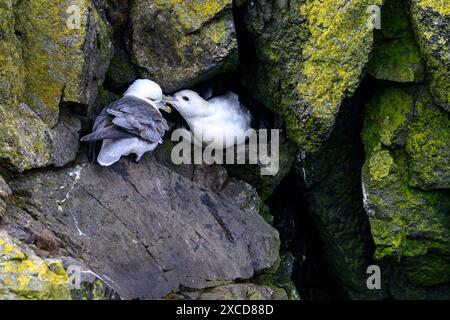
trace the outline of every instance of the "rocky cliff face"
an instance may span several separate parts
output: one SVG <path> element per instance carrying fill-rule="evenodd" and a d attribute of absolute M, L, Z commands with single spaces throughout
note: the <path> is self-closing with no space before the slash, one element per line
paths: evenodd
<path fill-rule="evenodd" d="M 30 1 L 0 0 L 0 299 L 288 299 L 334 297 L 343 298 L 448 299 L 450 295 L 450 175 L 449 60 L 450 10 L 445 1 L 413 0 L 358 1 L 312 0 L 206 0 L 186 1 L 172 0 Z M 121 95 L 130 83 L 141 76 L 157 80 L 168 93 L 184 88 L 203 89 L 209 86 L 218 94 L 234 89 L 252 112 L 257 128 L 281 129 L 280 170 L 276 176 L 260 176 L 261 165 L 174 165 L 169 157 L 173 146 L 169 136 L 157 150 L 137 164 L 126 158 L 110 168 L 102 168 L 87 159 L 87 147 L 79 144 L 80 133 L 88 132 L 92 118 L 107 104 Z M 366 283 L 368 265 L 380 265 L 382 290 L 368 290 Z M 381 7 L 381 29 L 373 30 L 367 23 L 373 16 L 373 4 Z M 172 128 L 180 126 L 181 118 L 176 115 L 168 118 Z"/>

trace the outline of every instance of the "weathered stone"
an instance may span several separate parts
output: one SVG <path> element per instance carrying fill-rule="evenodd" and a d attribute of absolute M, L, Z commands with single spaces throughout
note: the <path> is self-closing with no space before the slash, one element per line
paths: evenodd
<path fill-rule="evenodd" d="M 9 187 L 1 175 L 0 176 L 0 220 L 6 208 L 6 204 L 5 202 L 6 198 L 10 196 L 11 195 L 11 191 Z"/>
<path fill-rule="evenodd" d="M 258 278 L 258 283 L 266 284 L 284 289 L 286 293 L 289 300 L 300 300 L 300 296 L 294 284 L 291 279 L 293 271 L 293 267 L 295 259 L 291 253 L 286 253 L 281 256 L 280 266 L 276 273 L 272 275 L 263 275 Z"/>
<path fill-rule="evenodd" d="M 16 22 L 15 27 L 19 35 L 19 40 L 21 44 L 23 63 L 26 71 L 24 97 L 25 101 L 39 116 L 46 124 L 52 127 L 57 124 L 59 104 L 63 102 L 70 102 L 91 105 L 95 99 L 98 85 L 102 82 L 108 66 L 112 49 L 106 24 L 99 15 L 92 1 L 84 0 L 59 0 L 50 2 L 41 0 L 35 1 L 21 1 L 15 9 Z"/>
<path fill-rule="evenodd" d="M 176 298 L 183 298 L 193 300 L 287 300 L 286 292 L 282 289 L 280 289 L 262 285 L 248 284 L 232 284 L 228 285 L 220 286 L 204 292 L 181 292 L 181 296 Z"/>
<path fill-rule="evenodd" d="M 362 138 L 366 149 L 366 160 L 363 170 L 363 187 L 365 208 L 370 220 L 371 228 L 376 247 L 375 257 L 385 268 L 385 276 L 389 288 L 397 288 L 389 291 L 397 298 L 406 298 L 447 297 L 450 292 L 450 277 L 448 272 L 442 271 L 450 268 L 448 257 L 450 248 L 450 198 L 448 190 L 437 190 L 427 191 L 423 189 L 448 188 L 449 178 L 448 163 L 450 154 L 449 143 L 450 125 L 448 114 L 433 104 L 433 99 L 422 86 L 403 89 L 389 88 L 378 94 L 367 107 Z"/>
<path fill-rule="evenodd" d="M 279 171 L 272 175 L 262 175 L 261 170 L 264 166 L 261 164 L 253 165 L 247 164 L 243 165 L 239 164 L 230 165 L 226 165 L 227 170 L 229 171 L 230 175 L 239 179 L 243 180 L 256 187 L 258 193 L 262 200 L 267 200 L 285 177 L 289 174 L 295 159 L 297 149 L 296 144 L 288 140 L 281 143 L 279 147 Z M 269 152 L 271 148 L 268 146 Z M 247 160 L 248 156 L 246 156 Z"/>
<path fill-rule="evenodd" d="M 23 1 L 19 2 L 7 0 L 0 5 L 0 15 L 2 36 L 0 40 L 0 59 L 2 67 L 0 75 L 0 158 L 2 165 L 12 170 L 21 172 L 25 170 L 51 165 L 61 166 L 73 160 L 79 145 L 75 138 L 78 125 L 75 120 L 64 119 L 58 124 L 60 103 L 76 103 L 90 106 L 95 98 L 98 84 L 102 81 L 108 64 L 111 51 L 107 27 L 91 1 L 83 0 L 76 2 L 65 0 L 54 1 L 50 3 L 43 1 Z M 71 29 L 69 25 L 74 22 L 76 13 L 70 10 L 80 9 L 80 28 Z M 60 146 L 70 146 L 67 151 Z"/>
<path fill-rule="evenodd" d="M 375 299 L 383 297 L 385 291 L 368 290 L 366 283 L 367 276 L 366 269 L 371 264 L 371 247 L 374 243 L 371 238 L 369 222 L 363 206 L 360 175 L 363 153 L 358 125 L 361 121 L 359 112 L 361 107 L 358 97 L 353 98 L 342 106 L 331 136 L 317 152 L 311 152 L 299 151 L 295 165 L 297 178 L 296 182 L 301 187 L 308 206 L 308 214 L 312 217 L 322 243 L 323 257 L 327 267 L 333 274 L 342 290 L 352 299 Z"/>
<path fill-rule="evenodd" d="M 246 24 L 255 42 L 258 61 L 255 71 L 251 71 L 246 83 L 252 90 L 257 99 L 271 109 L 283 115 L 286 121 L 289 138 L 306 151 L 314 151 L 329 137 L 341 104 L 344 98 L 352 94 L 359 84 L 363 70 L 368 61 L 369 55 L 372 48 L 373 36 L 372 30 L 368 26 L 369 14 L 366 9 L 371 5 L 379 5 L 382 1 L 359 0 L 355 1 L 325 0 L 307 0 L 283 1 L 256 0 L 246 2 Z"/>
<path fill-rule="evenodd" d="M 445 0 L 441 1 L 427 0 L 411 0 L 409 9 L 412 23 L 420 51 L 426 61 L 428 74 L 430 78 L 429 87 L 437 103 L 449 112 L 450 110 L 450 39 L 450 6 Z"/>
<path fill-rule="evenodd" d="M 20 244 L 4 232 L 0 230 L 0 299 L 16 300 L 19 299 L 51 299 L 66 300 L 70 298 L 69 285 L 69 280 L 60 260 L 50 259 L 42 259 L 35 255 L 32 250 L 20 246 Z"/>
<path fill-rule="evenodd" d="M 220 194 L 227 198 L 233 199 L 235 205 L 244 210 L 249 210 L 258 212 L 269 224 L 273 225 L 273 218 L 268 207 L 262 200 L 259 196 L 255 187 L 243 181 L 232 179 L 230 179 L 227 184 L 223 189 Z"/>
<path fill-rule="evenodd" d="M 66 254 L 80 259 L 124 299 L 137 298 L 163 298 L 172 292 L 177 293 L 181 288 L 204 289 L 228 283 L 236 279 L 251 279 L 256 272 L 269 272 L 278 265 L 279 247 L 278 233 L 272 228 L 253 210 L 243 210 L 235 206 L 234 199 L 216 195 L 200 188 L 194 183 L 157 163 L 153 157 L 148 157 L 137 164 L 125 158 L 117 164 L 108 168 L 86 163 L 56 171 L 42 171 L 26 175 L 10 183 L 17 196 L 6 213 L 7 222 L 29 227 L 38 234 L 49 228 L 57 235 Z"/>
<path fill-rule="evenodd" d="M 156 81 L 167 91 L 174 91 L 214 74 L 234 68 L 237 64 L 237 43 L 232 12 L 232 0 L 190 0 L 186 1 L 170 0 L 159 0 L 155 1 L 139 0 L 133 3 L 131 14 L 133 56 L 139 66 L 143 68 L 143 75 Z"/>
<path fill-rule="evenodd" d="M 381 10 L 381 30 L 375 30 L 374 37 L 374 50 L 372 59 L 369 64 L 368 69 L 369 74 L 378 79 L 399 82 L 423 82 L 425 69 L 415 43 L 413 32 L 409 22 L 408 16 L 402 0 L 387 0 Z"/>
<path fill-rule="evenodd" d="M 209 190 L 216 193 L 220 192 L 223 188 L 227 179 L 228 179 L 228 174 L 225 168 L 219 165 L 216 164 L 212 165 L 200 165 L 194 166 L 194 170 L 192 180 L 196 183 L 201 187 Z"/>
<path fill-rule="evenodd" d="M 78 152 L 79 146 L 79 132 L 81 128 L 80 120 L 72 116 L 68 115 L 62 115 L 58 123 L 55 128 L 51 130 L 52 142 L 52 150 L 51 155 L 50 164 L 56 167 L 61 167 L 69 163 L 75 159 Z"/>

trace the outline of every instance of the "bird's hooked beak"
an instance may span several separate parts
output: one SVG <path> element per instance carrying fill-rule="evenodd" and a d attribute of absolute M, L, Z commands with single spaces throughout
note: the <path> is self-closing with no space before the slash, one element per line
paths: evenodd
<path fill-rule="evenodd" d="M 173 96 L 171 96 L 163 95 L 163 101 L 170 104 L 171 103 L 175 103 L 179 101 Z"/>
<path fill-rule="evenodd" d="M 163 100 L 156 103 L 157 108 L 162 110 L 168 113 L 171 113 L 172 111 L 171 107 L 166 103 L 165 99 L 163 99 Z"/>

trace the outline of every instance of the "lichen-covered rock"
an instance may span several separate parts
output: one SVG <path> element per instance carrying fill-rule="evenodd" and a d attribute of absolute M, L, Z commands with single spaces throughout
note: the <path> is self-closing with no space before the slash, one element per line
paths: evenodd
<path fill-rule="evenodd" d="M 286 292 L 282 289 L 270 287 L 271 286 L 258 285 L 247 283 L 243 283 L 241 284 L 232 284 L 221 286 L 202 292 L 182 292 L 174 298 L 180 299 L 199 300 L 287 300 Z"/>
<path fill-rule="evenodd" d="M 81 260 L 124 299 L 143 298 L 163 298 L 169 294 L 179 292 L 181 287 L 201 290 L 227 284 L 236 280 L 250 279 L 257 273 L 271 272 L 278 266 L 279 254 L 279 235 L 254 209 L 242 209 L 235 205 L 235 200 L 224 195 L 218 195 L 200 187 L 196 184 L 159 164 L 151 155 L 137 164 L 129 159 L 124 159 L 112 167 L 105 168 L 86 162 L 60 170 L 43 170 L 25 175 L 9 183 L 17 196 L 11 201 L 5 214 L 8 223 L 26 227 L 36 234 L 50 232 L 57 235 L 61 246 L 67 254 Z"/>
<path fill-rule="evenodd" d="M 385 148 L 400 146 L 404 149 L 407 162 L 402 163 L 408 171 L 407 181 L 409 186 L 425 190 L 450 188 L 450 144 L 450 120 L 447 114 L 434 105 L 431 96 L 421 87 L 417 87 L 418 94 L 414 95 L 412 89 L 404 90 L 389 88 L 375 98 L 369 105 L 363 137 L 365 141 L 365 146 L 370 156 L 367 165 L 373 179 L 378 180 L 388 175 L 393 162 L 391 155 Z"/>
<path fill-rule="evenodd" d="M 69 280 L 68 276 L 64 269 L 60 260 L 54 259 L 43 259 L 37 256 L 28 248 L 21 247 L 19 243 L 4 232 L 0 230 L 0 299 L 41 299 L 50 299 L 65 300 L 70 299 Z"/>
<path fill-rule="evenodd" d="M 258 194 L 256 188 L 246 182 L 233 179 L 230 179 L 227 184 L 223 189 L 220 194 L 226 198 L 233 199 L 236 206 L 237 206 L 243 210 L 250 210 L 258 212 L 269 224 L 273 225 L 273 217 L 270 213 L 270 210 L 266 204 L 262 200 Z"/>
<path fill-rule="evenodd" d="M 79 103 L 85 105 L 91 105 L 95 99 L 98 85 L 103 79 L 107 69 L 112 49 L 106 24 L 102 19 L 92 1 L 84 0 L 59 0 L 50 2 L 41 0 L 34 1 L 20 1 L 15 9 L 15 27 L 21 45 L 23 62 L 26 72 L 24 94 L 24 100 L 39 116 L 45 123 L 52 127 L 58 122 L 58 109 L 61 102 Z"/>
<path fill-rule="evenodd" d="M 6 162 L 6 166 L 10 169 L 21 172 L 29 169 L 53 165 L 58 167 L 63 166 L 75 159 L 79 147 L 78 132 L 80 129 L 80 120 L 68 117 L 61 117 L 61 119 L 54 129 L 50 129 L 40 118 L 39 116 L 24 103 L 21 103 L 15 107 L 10 108 L 0 105 L 0 159 Z"/>
<path fill-rule="evenodd" d="M 323 256 L 327 266 L 334 275 L 343 291 L 352 299 L 378 299 L 386 295 L 385 291 L 369 290 L 366 285 L 367 274 L 366 269 L 371 263 L 371 249 L 373 242 L 371 238 L 369 221 L 363 207 L 360 172 L 363 153 L 357 124 L 361 122 L 360 115 L 360 100 L 356 96 L 342 106 L 331 136 L 317 152 L 306 152 L 300 149 L 295 164 L 297 183 L 301 187 L 308 206 L 308 213 L 313 219 L 321 240 L 323 249 Z"/>
<path fill-rule="evenodd" d="M 377 79 L 398 82 L 422 82 L 424 79 L 424 73 L 425 69 L 418 51 L 403 0 L 388 0 L 383 6 L 381 12 L 381 30 L 375 30 L 374 37 L 374 50 L 372 59 L 368 67 L 368 72 Z"/>
<path fill-rule="evenodd" d="M 263 0 L 246 2 L 246 24 L 255 42 L 258 61 L 256 72 L 252 72 L 246 82 L 260 101 L 273 110 L 283 115 L 286 121 L 289 137 L 306 151 L 314 151 L 329 137 L 341 104 L 344 98 L 352 94 L 359 84 L 365 66 L 372 48 L 373 34 L 368 22 L 371 13 L 367 13 L 367 8 L 372 5 L 380 5 L 381 1 L 358 0 L 352 1 L 328 0 L 324 1 L 314 0 L 275 1 Z"/>
<path fill-rule="evenodd" d="M 280 143 L 279 150 L 279 170 L 273 175 L 261 175 L 261 169 L 265 166 L 261 164 L 253 165 L 249 164 L 241 165 L 243 164 L 226 165 L 227 170 L 229 171 L 230 175 L 239 179 L 243 180 L 256 187 L 259 195 L 263 201 L 267 200 L 273 193 L 276 188 L 289 173 L 294 162 L 297 150 L 296 144 L 288 140 Z"/>
<path fill-rule="evenodd" d="M 51 165 L 61 166 L 73 160 L 78 149 L 78 137 L 79 123 L 74 119 L 62 118 L 58 124 L 60 103 L 77 103 L 90 106 L 95 98 L 98 85 L 102 80 L 108 64 L 111 51 L 107 27 L 91 1 L 81 0 L 77 2 L 60 0 L 49 3 L 44 1 L 7 1 L 0 3 L 0 15 L 2 36 L 0 40 L 0 60 L 1 64 L 0 81 L 0 158 L 3 165 L 12 170 L 20 171 Z M 76 24 L 77 9 L 80 13 L 80 29 Z M 74 23 L 75 30 L 70 27 Z"/>
<path fill-rule="evenodd" d="M 106 76 L 106 83 L 108 88 L 115 89 L 119 89 L 127 86 L 133 82 L 137 77 L 137 73 L 134 67 L 131 62 L 129 57 L 126 51 L 117 49 L 112 58 Z"/>
<path fill-rule="evenodd" d="M 404 287 L 404 291 L 396 291 L 397 297 L 426 297 L 435 293 L 434 287 L 443 286 L 447 287 L 439 297 L 444 297 L 450 293 L 450 273 L 442 271 L 450 268 L 448 256 L 450 252 L 450 198 L 448 190 L 450 146 L 448 142 L 450 131 L 448 114 L 435 105 L 431 96 L 422 86 L 403 89 L 389 88 L 381 92 L 368 104 L 362 137 L 366 150 L 366 161 L 362 171 L 364 202 L 376 247 L 375 258 L 387 268 L 386 274 L 389 287 Z"/>
<path fill-rule="evenodd" d="M 5 203 L 7 196 L 8 198 L 11 194 L 11 191 L 9 187 L 1 175 L 0 176 L 0 220 L 6 208 L 6 203 Z"/>
<path fill-rule="evenodd" d="M 167 91 L 174 91 L 216 73 L 234 68 L 237 64 L 237 42 L 232 11 L 232 0 L 190 0 L 186 1 L 174 0 L 159 0 L 155 1 L 139 0 L 134 2 L 131 10 L 132 42 L 133 55 L 136 62 L 143 70 L 142 74 L 154 79 Z"/>
<path fill-rule="evenodd" d="M 448 111 L 450 111 L 450 38 L 450 6 L 447 1 L 429 0 L 411 0 L 409 9 L 412 23 L 418 44 L 420 50 L 426 61 L 428 74 L 430 78 L 430 82 L 429 86 L 434 98 L 437 103 Z"/>
<path fill-rule="evenodd" d="M 258 283 L 266 284 L 272 287 L 274 286 L 284 289 L 289 300 L 300 300 L 300 296 L 291 278 L 292 276 L 295 259 L 291 253 L 286 253 L 281 256 L 280 261 L 280 266 L 277 271 L 277 272 L 271 275 L 263 275 L 258 278 Z"/>

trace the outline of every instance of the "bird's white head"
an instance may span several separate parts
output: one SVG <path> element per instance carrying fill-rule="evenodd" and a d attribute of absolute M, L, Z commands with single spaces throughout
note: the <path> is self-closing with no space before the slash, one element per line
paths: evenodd
<path fill-rule="evenodd" d="M 143 99 L 147 101 L 155 107 L 163 110 L 170 113 L 170 109 L 163 101 L 163 92 L 161 88 L 158 84 L 153 81 L 146 79 L 140 79 L 135 81 L 132 85 L 130 85 L 128 89 L 123 96 L 135 96 L 139 98 Z"/>
<path fill-rule="evenodd" d="M 189 90 L 184 90 L 177 93 L 170 97 L 165 97 L 164 101 L 171 104 L 175 109 L 179 111 L 182 116 L 187 120 L 190 118 L 200 117 L 209 114 L 208 102 L 202 98 L 199 94 L 193 91 Z"/>

